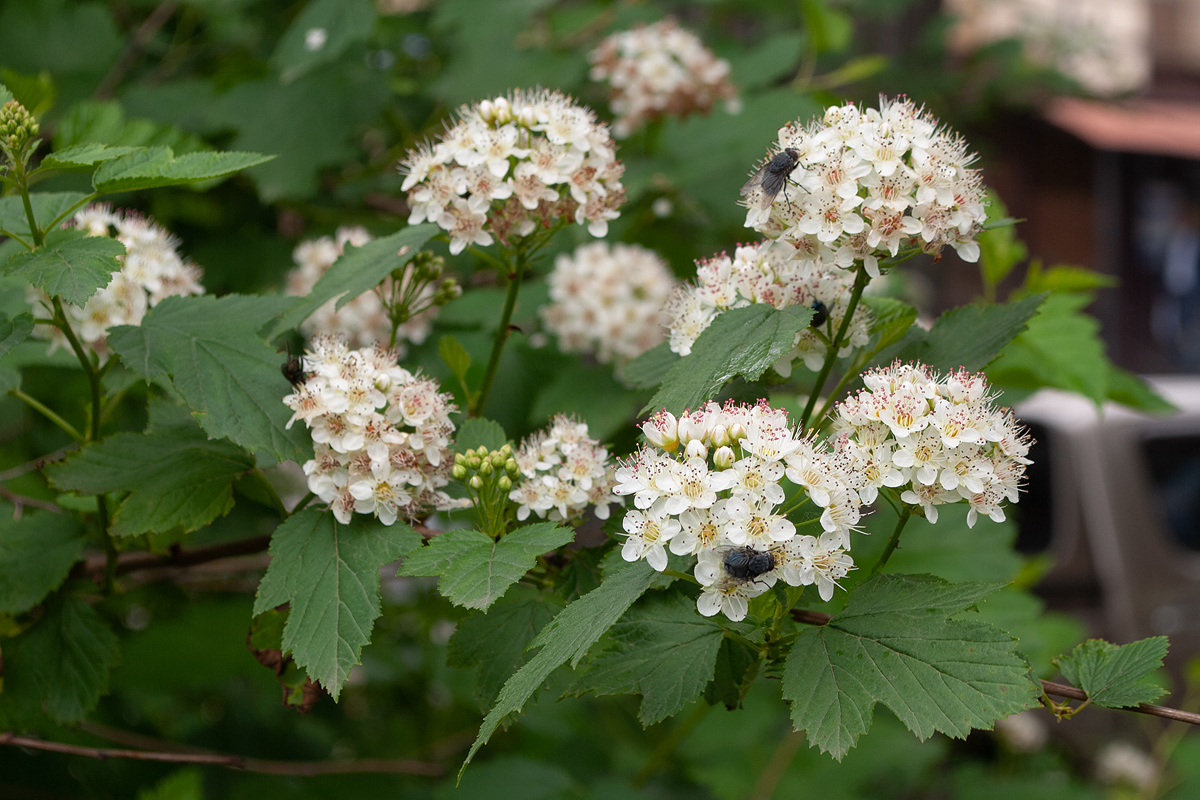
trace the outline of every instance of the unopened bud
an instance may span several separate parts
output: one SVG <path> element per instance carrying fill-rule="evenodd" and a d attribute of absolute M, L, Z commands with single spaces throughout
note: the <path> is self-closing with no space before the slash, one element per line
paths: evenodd
<path fill-rule="evenodd" d="M 23 159 L 29 143 L 39 133 L 39 126 L 31 113 L 16 100 L 10 100 L 0 107 L 0 144 L 12 160 Z"/>
<path fill-rule="evenodd" d="M 481 118 L 486 122 L 490 123 L 496 119 L 496 109 L 494 104 L 489 100 L 482 100 L 479 105 L 479 113 Z"/>
<path fill-rule="evenodd" d="M 457 466 L 465 466 L 466 462 L 466 455 L 459 453 L 454 455 L 454 464 Z"/>
<path fill-rule="evenodd" d="M 461 482 L 466 479 L 467 475 L 469 474 L 467 469 L 463 464 L 456 463 L 452 469 L 451 472 L 452 477 L 457 481 Z"/>
<path fill-rule="evenodd" d="M 470 455 L 467 460 L 467 466 L 472 470 L 478 470 L 481 464 L 481 460 L 478 456 Z"/>
<path fill-rule="evenodd" d="M 483 482 L 480 476 L 476 475 L 470 479 L 469 485 L 472 489 L 479 490 L 483 488 Z"/>
<path fill-rule="evenodd" d="M 710 440 L 713 445 L 719 447 L 727 446 L 732 443 L 728 430 L 724 425 L 718 424 L 711 429 L 710 436 Z"/>
<path fill-rule="evenodd" d="M 506 475 L 502 475 L 497 482 L 498 489 L 506 493 L 512 489 L 513 483 L 511 479 Z"/>
<path fill-rule="evenodd" d="M 693 439 L 687 443 L 685 452 L 688 458 L 696 457 L 703 459 L 707 458 L 708 449 L 702 441 L 697 439 Z"/>
<path fill-rule="evenodd" d="M 514 459 L 510 458 L 505 462 L 505 469 L 508 474 L 514 477 L 518 474 L 519 470 L 517 462 Z"/>
<path fill-rule="evenodd" d="M 736 460 L 733 450 L 728 446 L 721 446 L 713 453 L 713 464 L 719 470 L 729 469 Z"/>
<path fill-rule="evenodd" d="M 495 470 L 490 459 L 483 459 L 479 469 L 479 473 L 486 476 L 490 474 Z"/>
<path fill-rule="evenodd" d="M 741 422 L 735 422 L 728 428 L 728 433 L 730 440 L 734 443 L 738 443 L 747 436 L 747 432 L 744 426 Z"/>

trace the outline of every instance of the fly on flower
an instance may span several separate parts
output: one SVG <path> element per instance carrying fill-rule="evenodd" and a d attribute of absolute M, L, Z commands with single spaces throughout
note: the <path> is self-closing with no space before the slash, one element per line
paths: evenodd
<path fill-rule="evenodd" d="M 792 148 L 785 148 L 761 166 L 757 172 L 744 184 L 740 191 L 741 196 L 747 196 L 757 188 L 761 188 L 762 193 L 757 205 L 762 209 L 770 207 L 781 190 L 785 190 L 791 174 L 799 163 L 800 157 L 798 151 Z M 784 200 L 788 200 L 786 191 Z"/>
<path fill-rule="evenodd" d="M 776 560 L 770 552 L 759 551 L 749 546 L 733 550 L 726 554 L 723 560 L 723 565 L 727 573 L 734 578 L 745 579 L 753 579 L 774 569 L 776 565 Z"/>

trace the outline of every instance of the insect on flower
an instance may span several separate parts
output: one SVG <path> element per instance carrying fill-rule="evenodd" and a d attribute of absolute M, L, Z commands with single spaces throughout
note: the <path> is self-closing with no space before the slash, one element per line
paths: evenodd
<path fill-rule="evenodd" d="M 761 209 L 766 209 L 773 203 L 780 191 L 784 190 L 786 201 L 790 204 L 785 188 L 793 171 L 800 161 L 799 152 L 793 148 L 785 148 L 761 166 L 757 172 L 744 184 L 740 191 L 741 196 L 746 196 L 756 188 L 761 187 L 762 194 L 758 204 Z"/>
<path fill-rule="evenodd" d="M 293 386 L 297 386 L 307 381 L 308 376 L 303 367 L 303 362 L 301 356 L 297 355 L 291 355 L 289 351 L 289 358 L 282 364 L 280 368 L 283 375 Z"/>
<path fill-rule="evenodd" d="M 723 558 L 723 564 L 726 571 L 731 577 L 742 579 L 752 579 L 770 571 L 775 567 L 775 556 L 769 552 L 758 551 L 750 547 L 743 547 L 731 551 Z"/>

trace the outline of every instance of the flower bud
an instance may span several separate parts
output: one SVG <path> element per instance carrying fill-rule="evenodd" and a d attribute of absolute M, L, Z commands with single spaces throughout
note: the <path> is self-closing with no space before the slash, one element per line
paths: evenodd
<path fill-rule="evenodd" d="M 31 113 L 16 100 L 10 100 L 0 107 L 0 146 L 13 161 L 23 159 L 29 142 L 35 138 L 39 131 L 39 126 Z"/>
<path fill-rule="evenodd" d="M 677 448 L 679 443 L 678 428 L 678 421 L 670 412 L 663 410 L 655 414 L 642 425 L 642 430 L 649 441 L 668 452 L 674 452 Z"/>
<path fill-rule="evenodd" d="M 466 455 L 459 453 L 454 455 L 454 464 L 457 466 L 465 466 L 466 462 Z"/>
<path fill-rule="evenodd" d="M 524 107 L 517 117 L 517 123 L 523 127 L 532 128 L 536 123 L 536 118 L 533 109 L 530 107 Z"/>
<path fill-rule="evenodd" d="M 479 113 L 481 118 L 486 122 L 490 123 L 496 120 L 496 109 L 494 104 L 489 100 L 482 100 L 479 105 Z"/>
<path fill-rule="evenodd" d="M 719 470 L 724 470 L 728 469 L 732 466 L 736 459 L 735 455 L 731 447 L 727 446 L 721 446 L 713 453 L 713 464 Z"/>
<path fill-rule="evenodd" d="M 519 472 L 519 468 L 515 459 L 509 458 L 505 463 L 505 471 L 511 476 L 516 477 Z"/>
<path fill-rule="evenodd" d="M 734 422 L 729 428 L 728 433 L 729 437 L 733 443 L 740 443 L 742 439 L 747 438 L 747 432 L 744 426 L 741 422 Z"/>
<path fill-rule="evenodd" d="M 392 382 L 391 376 L 387 372 L 382 372 L 377 375 L 374 383 L 375 387 L 381 392 L 386 393 L 391 386 Z"/>
<path fill-rule="evenodd" d="M 503 475 L 498 479 L 497 484 L 498 488 L 503 492 L 507 492 L 512 489 L 513 483 L 511 479 L 506 475 Z"/>
<path fill-rule="evenodd" d="M 483 459 L 479 469 L 479 474 L 486 476 L 492 474 L 494 468 L 490 459 Z"/>
<path fill-rule="evenodd" d="M 473 489 L 478 491 L 483 488 L 483 482 L 480 476 L 476 475 L 470 479 L 469 486 Z"/>
<path fill-rule="evenodd" d="M 451 471 L 451 475 L 455 480 L 460 482 L 464 481 L 469 473 L 466 467 L 460 463 L 456 463 Z"/>
<path fill-rule="evenodd" d="M 708 448 L 701 440 L 693 439 L 686 444 L 686 454 L 688 458 L 697 457 L 703 459 L 707 459 Z"/>
<path fill-rule="evenodd" d="M 714 446 L 723 447 L 733 444 L 727 429 L 724 425 L 718 424 L 711 429 L 710 436 L 710 441 Z"/>
<path fill-rule="evenodd" d="M 470 455 L 467 460 L 467 466 L 472 470 L 480 470 L 481 460 L 478 456 Z"/>

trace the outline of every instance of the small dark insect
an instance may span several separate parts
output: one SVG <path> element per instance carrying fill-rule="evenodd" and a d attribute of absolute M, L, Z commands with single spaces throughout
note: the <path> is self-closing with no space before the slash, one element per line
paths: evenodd
<path fill-rule="evenodd" d="M 811 306 L 813 313 L 810 323 L 810 327 L 818 328 L 825 323 L 828 318 L 828 308 L 819 300 L 814 300 Z"/>
<path fill-rule="evenodd" d="M 769 552 L 758 551 L 750 547 L 744 547 L 728 552 L 723 561 L 724 568 L 731 577 L 742 579 L 755 578 L 775 568 L 775 557 Z"/>
<path fill-rule="evenodd" d="M 304 370 L 301 356 L 297 355 L 289 355 L 289 357 L 280 367 L 283 376 L 294 386 L 304 383 L 308 379 L 308 375 Z"/>
<path fill-rule="evenodd" d="M 785 193 L 785 201 L 791 204 L 785 189 L 791 174 L 798 164 L 800 159 L 799 153 L 794 148 L 786 148 L 770 159 L 744 184 L 740 191 L 741 196 L 749 195 L 756 187 L 761 187 L 762 195 L 759 201 L 759 207 L 764 210 L 771 205 L 781 190 Z"/>

